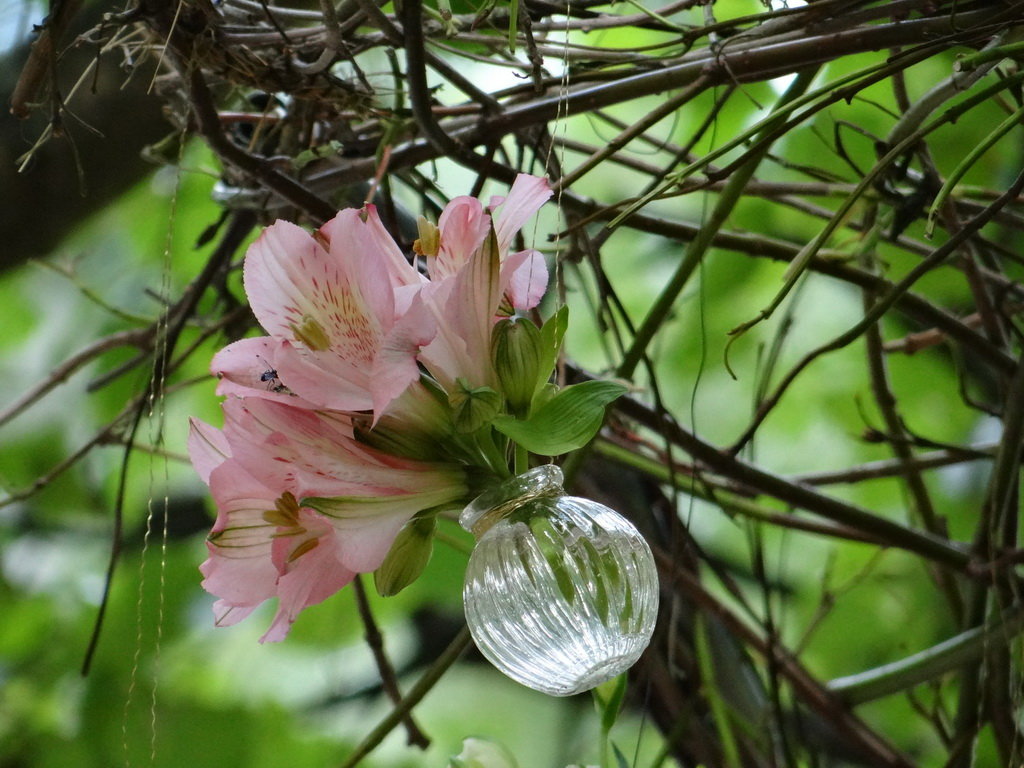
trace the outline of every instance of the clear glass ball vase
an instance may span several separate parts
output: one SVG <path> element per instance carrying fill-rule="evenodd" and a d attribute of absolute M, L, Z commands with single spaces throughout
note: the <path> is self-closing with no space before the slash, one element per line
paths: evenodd
<path fill-rule="evenodd" d="M 459 521 L 477 540 L 468 563 L 463 595 L 468 625 L 477 647 L 494 666 L 517 682 L 551 695 L 564 696 L 586 691 L 625 671 L 637 660 L 649 642 L 656 620 L 658 601 L 658 577 L 651 551 L 638 530 L 617 512 L 592 500 L 564 495 L 561 470 L 551 464 L 528 471 L 484 493 L 466 507 Z"/>

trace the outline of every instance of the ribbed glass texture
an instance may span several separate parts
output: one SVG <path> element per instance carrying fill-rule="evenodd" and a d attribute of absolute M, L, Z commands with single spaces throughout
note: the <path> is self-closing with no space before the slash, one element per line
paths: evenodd
<path fill-rule="evenodd" d="M 478 538 L 468 564 L 464 592 L 467 621 L 476 645 L 489 661 L 514 680 L 550 695 L 565 696 L 588 690 L 630 668 L 647 646 L 654 628 L 658 602 L 657 573 L 649 547 L 634 526 L 610 508 L 587 499 L 562 495 L 560 469 L 547 465 L 524 474 L 481 496 L 467 507 L 459 521 Z"/>

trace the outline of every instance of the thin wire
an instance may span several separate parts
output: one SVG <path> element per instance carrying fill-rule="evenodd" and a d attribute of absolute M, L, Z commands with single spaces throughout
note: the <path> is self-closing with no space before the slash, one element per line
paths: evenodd
<path fill-rule="evenodd" d="M 559 131 L 564 137 L 567 133 L 568 92 L 570 83 L 569 64 L 571 8 L 571 0 L 566 4 L 562 67 L 559 88 L 559 94 L 551 139 L 548 143 L 544 164 L 545 169 L 551 168 L 551 159 L 557 143 L 558 147 L 558 168 L 564 170 L 565 154 L 564 142 L 558 142 L 554 139 Z M 565 296 L 564 273 L 560 263 L 561 238 L 556 238 L 554 245 L 553 261 L 555 269 L 555 291 L 558 301 L 559 308 L 565 304 Z M 562 206 L 563 186 L 559 183 L 556 193 L 556 233 L 562 230 Z"/>
<path fill-rule="evenodd" d="M 122 719 L 122 744 L 126 766 L 130 766 L 128 726 L 130 708 L 138 680 L 144 637 L 143 609 L 145 598 L 146 568 L 156 506 L 153 492 L 156 485 L 154 463 L 161 461 L 163 492 L 161 502 L 160 559 L 151 687 L 149 702 L 149 764 L 155 764 L 157 749 L 157 708 L 162 636 L 165 613 L 166 574 L 168 549 L 169 475 L 167 458 L 159 452 L 150 455 L 149 468 L 147 510 L 140 557 L 136 603 L 136 633 L 132 664 Z M 147 416 L 150 444 L 159 449 L 163 444 L 166 409 L 164 393 L 168 358 L 167 333 L 170 318 L 167 312 L 162 312 L 156 324 L 153 363 L 149 388 Z M 170 306 L 170 269 L 174 227 L 182 178 L 182 161 L 186 142 L 182 136 L 175 171 L 175 181 L 170 203 L 169 219 L 161 265 L 161 279 L 158 294 L 164 306 Z"/>

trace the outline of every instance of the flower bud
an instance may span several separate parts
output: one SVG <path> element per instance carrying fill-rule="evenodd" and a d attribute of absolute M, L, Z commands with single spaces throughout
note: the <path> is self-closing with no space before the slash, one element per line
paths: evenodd
<path fill-rule="evenodd" d="M 374 582 L 378 593 L 385 597 L 393 596 L 417 579 L 421 574 L 429 560 L 432 553 L 433 534 L 436 526 L 436 517 L 432 515 L 425 517 L 413 518 L 400 530 L 384 561 L 374 573 Z"/>
<path fill-rule="evenodd" d="M 518 416 L 526 416 L 529 412 L 533 397 L 539 385 L 549 377 L 551 371 L 541 370 L 543 357 L 541 331 L 531 321 L 524 319 L 505 319 L 496 323 L 492 332 L 491 349 L 492 361 L 511 412 Z"/>

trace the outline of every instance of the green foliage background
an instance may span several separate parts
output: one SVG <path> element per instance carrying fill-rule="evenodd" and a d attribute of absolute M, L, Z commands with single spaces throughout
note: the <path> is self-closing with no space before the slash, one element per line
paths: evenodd
<path fill-rule="evenodd" d="M 150 363 L 134 366 L 93 392 L 89 386 L 133 359 L 136 349 L 114 347 L 63 381 L 0 429 L 0 611 L 0 766 L 337 766 L 388 712 L 350 590 L 304 612 L 285 644 L 260 646 L 266 610 L 234 628 L 215 629 L 198 573 L 213 509 L 183 454 L 189 414 L 219 424 L 219 408 L 206 365 L 226 336 L 201 337 L 220 309 L 208 292 L 177 348 L 198 344 L 175 370 L 141 427 L 126 470 L 123 547 L 90 675 L 79 674 L 100 604 L 125 451 L 117 438 L 103 441 L 67 470 L 47 478 L 146 387 Z M 16 400 L 77 351 L 110 334 L 149 326 L 202 269 L 214 245 L 194 245 L 222 213 L 210 197 L 222 165 L 200 140 L 192 139 L 177 163 L 157 169 L 85 223 L 43 260 L 6 271 L 0 283 L 0 410 Z M 685 473 L 662 486 L 706 558 L 728 571 L 749 602 L 744 607 L 713 577 L 707 589 L 746 619 L 769 623 L 810 673 L 823 682 L 868 670 L 930 647 L 964 630 L 919 557 L 904 551 L 819 536 L 739 515 L 727 504 L 688 494 Z M 648 349 L 652 371 L 634 377 L 637 396 L 647 398 L 655 381 L 666 410 L 705 441 L 726 447 L 748 426 L 763 396 L 806 354 L 863 317 L 863 293 L 848 283 L 815 273 L 802 281 L 773 316 L 728 347 L 730 331 L 773 301 L 787 265 L 762 253 L 711 247 Z M 361 765 L 376 767 L 444 766 L 468 735 L 500 741 L 528 768 L 600 761 L 600 719 L 589 699 L 554 700 L 515 685 L 472 655 L 453 667 L 415 712 L 432 745 L 425 753 L 406 746 L 399 727 Z M 890 79 L 820 111 L 778 139 L 756 177 L 768 183 L 829 182 L 828 194 L 744 194 L 724 228 L 803 246 L 880 154 L 879 145 L 901 115 Z M 872 393 L 863 338 L 816 361 L 794 384 L 740 455 L 784 478 L 836 471 L 892 458 L 884 420 Z M 886 355 L 892 389 L 915 452 L 999 441 L 1000 421 L 961 398 L 962 389 L 998 412 L 1003 381 L 958 344 L 939 343 L 912 355 Z M 468 539 L 449 521 L 425 575 L 400 596 L 371 602 L 406 690 L 461 624 L 460 588 Z M 612 374 L 621 361 L 593 265 L 567 240 L 553 247 L 545 237 L 575 220 L 549 205 L 531 236 L 561 264 L 561 290 L 572 317 L 565 354 L 586 371 Z M 857 714 L 921 766 L 945 766 L 961 680 L 952 674 L 857 707 Z M 611 205 L 639 194 L 668 156 L 667 142 L 685 143 L 730 85 L 706 90 L 621 153 L 640 170 L 606 162 L 574 186 L 574 191 Z M 620 227 L 599 252 L 604 276 L 635 326 L 644 318 L 682 257 L 681 240 Z M 926 473 L 926 487 L 954 542 L 975 538 L 990 474 L 988 461 L 966 461 Z M 1019 104 L 1019 88 L 1009 87 L 928 138 L 929 156 L 944 177 Z M 779 98 L 784 81 L 739 83 L 694 149 L 697 157 L 748 131 Z M 1011 209 L 984 233 L 1005 290 L 1007 353 L 1017 359 L 1021 219 Z M 953 197 L 979 206 L 1006 189 L 1022 166 L 1019 126 L 974 163 Z M 640 686 L 614 728 L 613 738 L 634 766 L 675 765 L 643 704 L 649 691 Z M 824 490 L 884 518 L 911 524 L 906 486 L 899 476 L 827 486 Z M 867 267 L 897 280 L 948 235 L 928 239 L 920 214 L 896 243 L 883 235 Z M 899 201 L 871 190 L 828 244 L 824 259 L 855 266 L 869 212 L 890 216 Z M 913 290 L 960 318 L 974 311 L 974 299 L 959 260 L 931 271 Z M 949 46 L 904 73 L 911 104 L 953 71 L 966 47 Z M 637 51 L 676 36 L 635 27 L 574 34 L 574 42 L 608 50 Z M 716 191 L 697 191 L 652 202 L 643 213 L 699 225 L 716 202 Z M 554 133 L 592 147 L 606 146 L 622 127 L 587 112 L 564 120 Z M 814 88 L 887 58 L 885 50 L 840 57 L 821 66 Z M 448 197 L 468 192 L 476 175 L 443 157 L 429 173 Z M 660 94 L 611 106 L 604 114 L 628 124 L 666 98 Z M 981 727 L 973 764 L 992 767 L 1005 761 L 989 727 Z M 887 341 L 925 328 L 892 311 L 879 326 Z M 717 3 L 718 21 L 765 12 L 757 2 Z M 731 682 L 720 671 L 700 689 L 710 699 Z M 759 497 L 760 512 L 793 513 L 783 500 Z M 1020 683 L 1016 666 L 1008 690 L 1020 728 Z M 705 21 L 699 7 L 672 17 L 695 28 Z M 986 82 L 1018 72 L 1012 56 Z M 848 764 L 833 758 L 794 758 L 793 764 Z M 236 268 L 225 287 L 244 303 Z M 774 679 L 769 664 L 754 663 L 765 686 Z M 395 194 L 413 210 L 419 202 L 408 189 Z M 570 148 L 559 154 L 568 167 L 583 157 Z M 748 150 L 742 146 L 716 162 L 721 168 Z M 483 44 L 455 41 L 451 45 L 490 54 Z M 659 435 L 636 427 L 639 437 L 658 447 Z M 1009 656 L 1019 665 L 1020 640 L 1011 639 Z M 635 452 L 649 463 L 656 453 L 638 445 Z M 459 101 L 442 87 L 439 100 Z"/>

